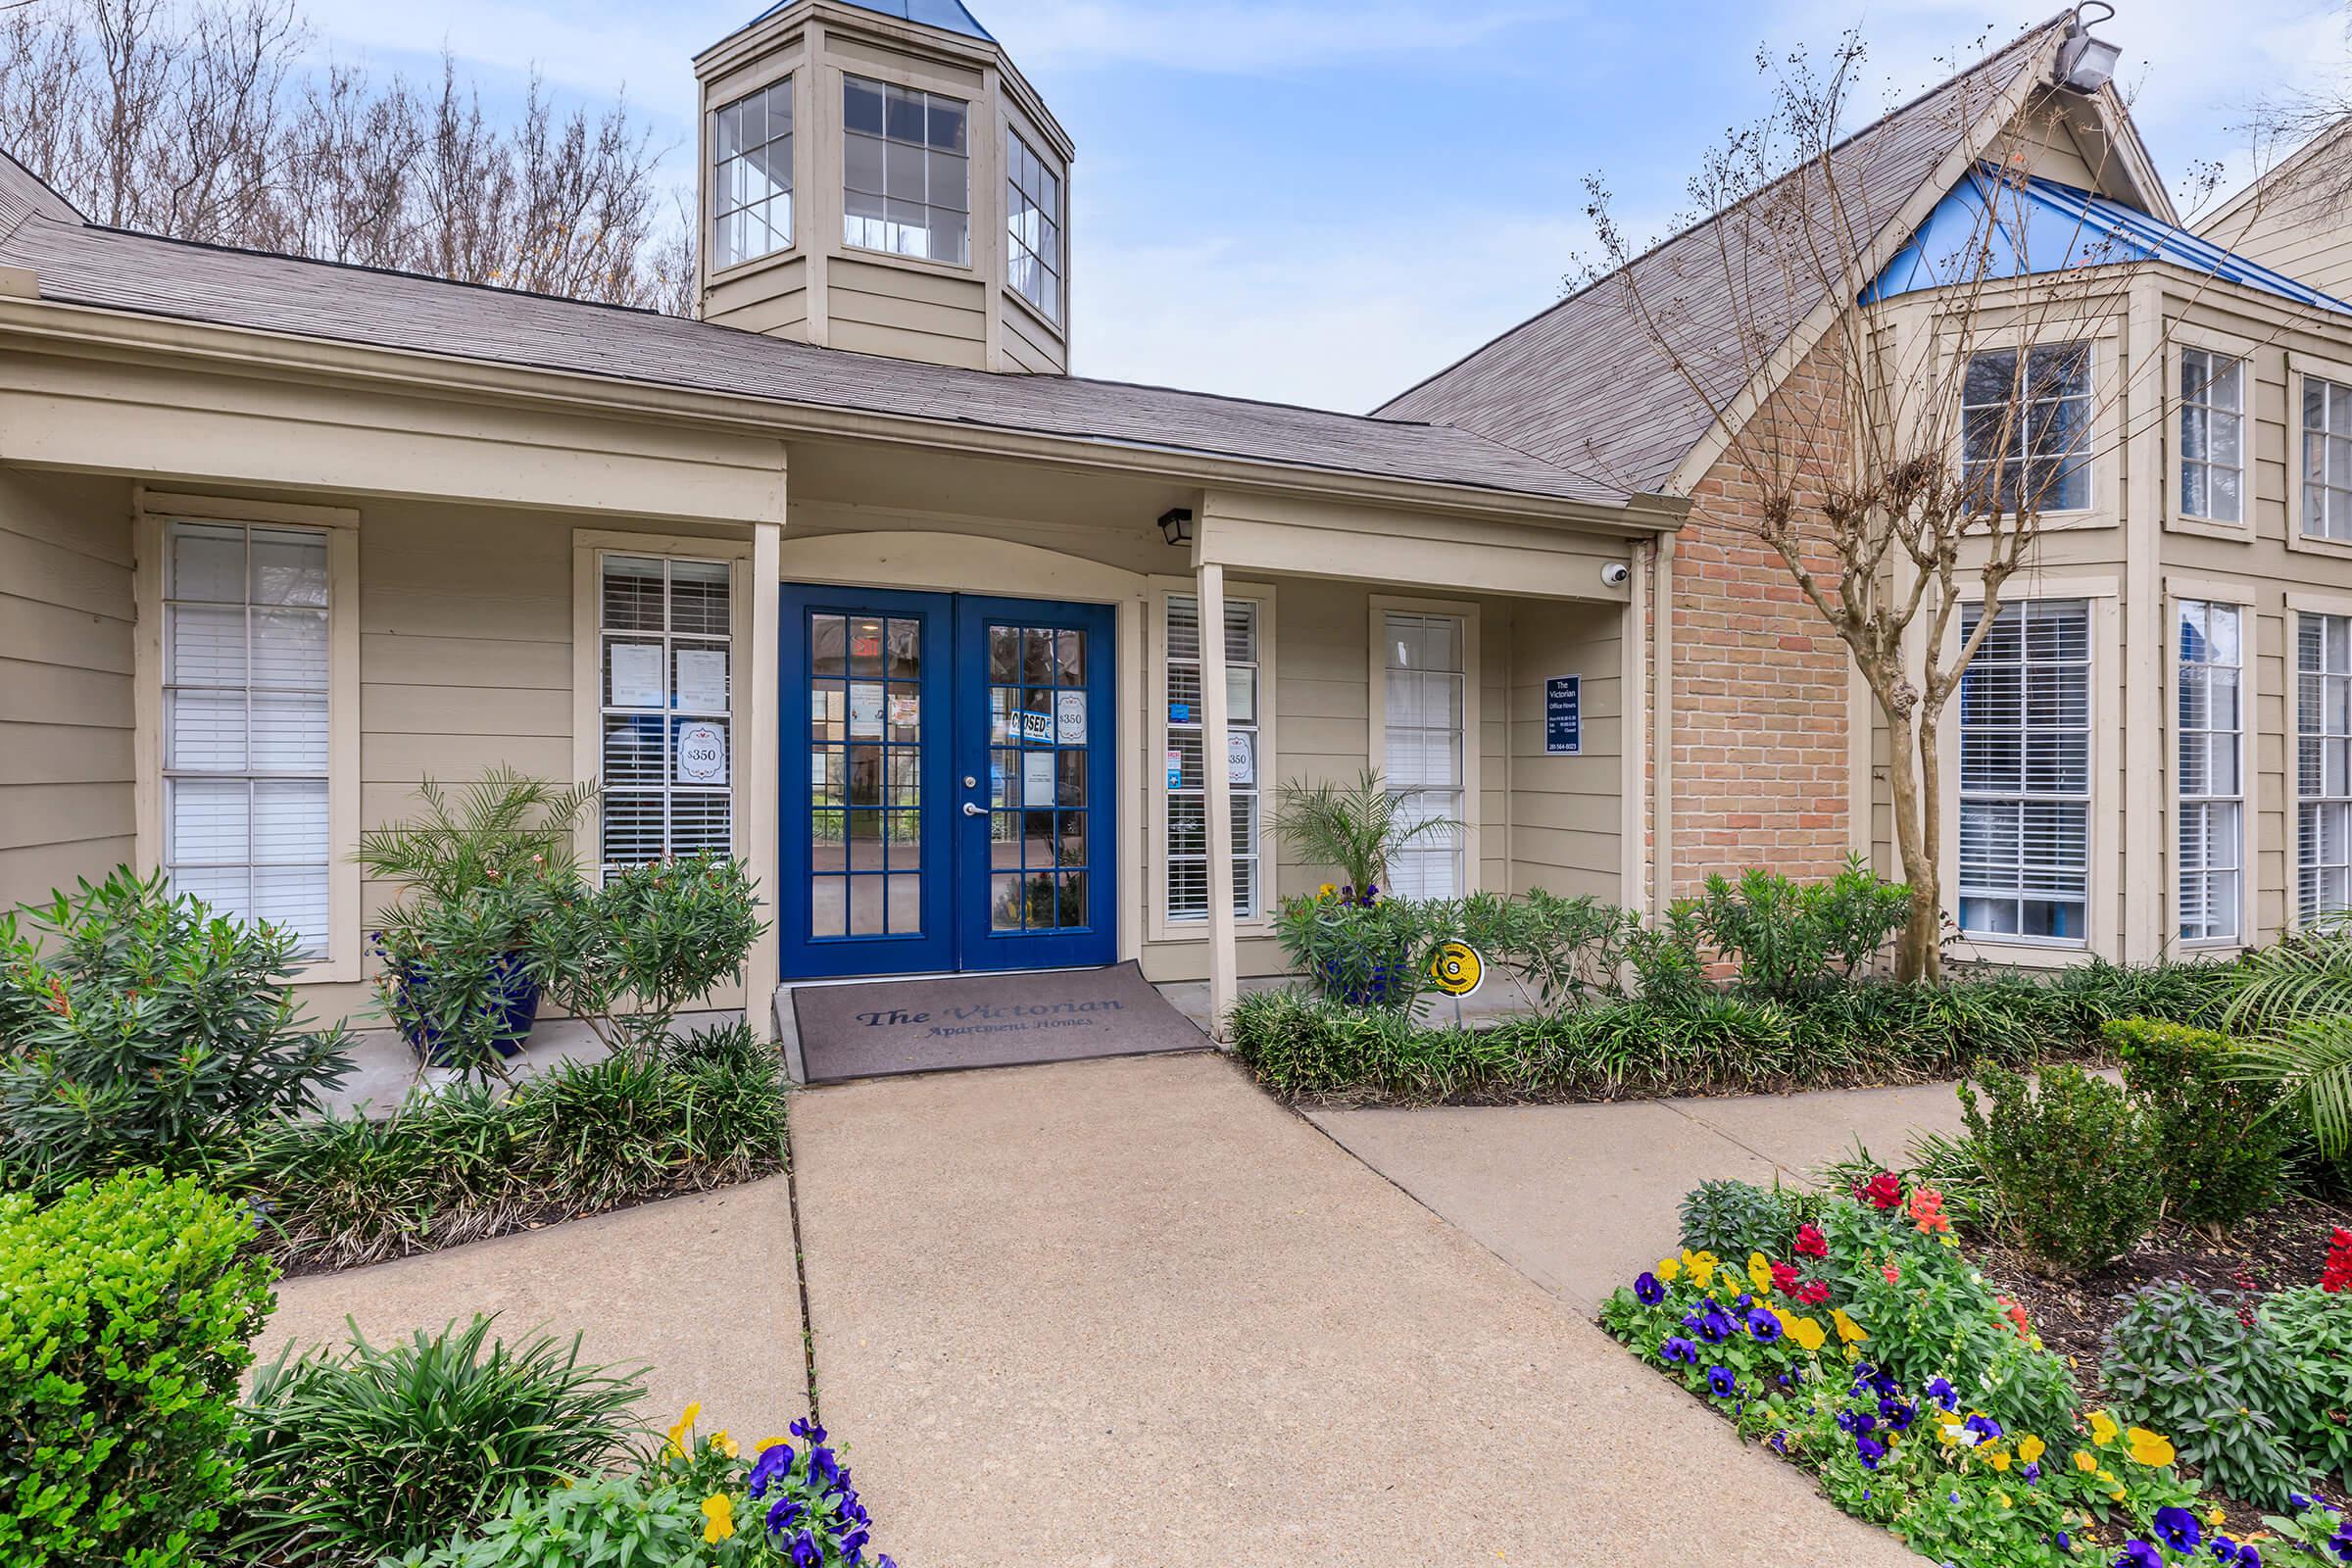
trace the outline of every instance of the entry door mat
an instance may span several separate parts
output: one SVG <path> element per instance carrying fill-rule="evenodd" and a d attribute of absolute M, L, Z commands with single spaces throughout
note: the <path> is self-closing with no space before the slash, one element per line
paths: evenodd
<path fill-rule="evenodd" d="M 1100 968 L 1050 972 L 1020 971 L 856 984 L 796 986 L 791 992 L 805 1069 L 811 1084 L 898 1074 L 1200 1050 L 1210 1045 L 1203 1032 L 1155 991 L 1133 960 Z"/>

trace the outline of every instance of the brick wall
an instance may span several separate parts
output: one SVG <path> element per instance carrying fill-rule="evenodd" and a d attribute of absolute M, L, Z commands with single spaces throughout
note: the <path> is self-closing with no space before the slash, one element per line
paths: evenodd
<path fill-rule="evenodd" d="M 1848 759 L 1848 654 L 1790 578 L 1778 554 L 1755 537 L 1763 491 L 1738 456 L 1727 452 L 1692 491 L 1693 510 L 1675 544 L 1673 598 L 1673 845 L 1675 897 L 1693 892 L 1708 873 L 1765 866 L 1802 880 L 1832 875 L 1841 865 L 1850 845 Z M 1843 379 L 1816 358 L 1791 374 L 1751 428 L 1796 429 L 1802 420 L 1802 436 L 1769 444 L 1787 455 L 1777 461 L 1799 475 L 1800 516 L 1818 516 L 1818 472 L 1842 457 L 1837 407 Z M 1826 548 L 1808 553 L 1808 564 L 1827 589 L 1835 586 L 1834 558 Z"/>

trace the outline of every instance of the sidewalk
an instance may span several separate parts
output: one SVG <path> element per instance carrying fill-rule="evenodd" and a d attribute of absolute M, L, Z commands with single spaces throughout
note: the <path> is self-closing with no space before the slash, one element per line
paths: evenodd
<path fill-rule="evenodd" d="M 1613 1290 L 1676 1246 L 1680 1199 L 1703 1179 L 1738 1178 L 1763 1185 L 1805 1185 L 1818 1165 L 1850 1150 L 1857 1136 L 1881 1160 L 1899 1161 L 1916 1132 L 1961 1130 L 1961 1114 L 1953 1084 L 1941 1083 L 1899 1088 L 1765 1096 L 1552 1105 L 1324 1110 L 1308 1118 L 1357 1158 L 1547 1290 L 1590 1314 Z"/>

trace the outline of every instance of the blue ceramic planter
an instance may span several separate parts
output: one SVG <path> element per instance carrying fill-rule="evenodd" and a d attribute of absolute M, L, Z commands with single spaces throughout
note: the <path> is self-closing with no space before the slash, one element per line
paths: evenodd
<path fill-rule="evenodd" d="M 1318 981 L 1325 994 L 1353 1006 L 1387 1006 L 1403 1000 L 1410 992 L 1410 978 L 1405 965 L 1376 964 L 1357 971 L 1363 977 L 1360 982 L 1351 981 L 1347 972 L 1348 966 L 1328 962 L 1319 966 Z"/>
<path fill-rule="evenodd" d="M 539 987 L 526 976 L 523 955 L 505 955 L 495 965 L 495 1001 L 492 1005 L 497 1027 L 491 1042 L 503 1059 L 520 1053 L 534 1025 L 540 999 Z M 445 1026 L 426 1021 L 401 1021 L 402 1036 L 428 1065 L 444 1067 L 457 1065 Z M 402 970 L 403 991 L 423 977 L 422 966 L 411 964 Z"/>

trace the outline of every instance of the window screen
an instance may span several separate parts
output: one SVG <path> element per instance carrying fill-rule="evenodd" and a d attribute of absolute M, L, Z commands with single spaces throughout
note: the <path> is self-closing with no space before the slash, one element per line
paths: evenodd
<path fill-rule="evenodd" d="M 297 932 L 303 956 L 324 957 L 328 950 L 329 584 L 326 535 L 319 530 L 212 522 L 172 522 L 167 529 L 164 617 L 164 729 L 165 866 L 174 890 L 199 898 L 220 913 Z"/>
<path fill-rule="evenodd" d="M 1170 596 L 1167 605 L 1167 917 L 1173 921 L 1205 919 L 1209 908 L 1206 843 L 1199 609 L 1192 596 Z M 1260 909 L 1260 604 L 1247 599 L 1229 599 L 1224 607 L 1229 773 L 1236 918 L 1254 918 Z"/>
<path fill-rule="evenodd" d="M 1961 692 L 1959 926 L 1972 935 L 2082 943 L 2086 932 L 2090 758 L 2090 640 L 2088 605 L 2082 601 L 2045 601 L 2005 607 L 1963 676 Z M 1973 634 L 1982 612 L 1971 605 L 1963 612 L 1963 637 Z"/>
<path fill-rule="evenodd" d="M 1465 892 L 1464 852 L 1466 714 L 1466 623 L 1460 616 L 1391 611 L 1384 615 L 1385 784 L 1403 795 L 1402 818 L 1408 823 L 1436 819 L 1452 824 L 1418 836 L 1391 861 L 1389 894 L 1418 898 L 1454 898 Z"/>
<path fill-rule="evenodd" d="M 609 869 L 702 852 L 732 854 L 731 568 L 722 562 L 605 555 L 600 568 L 600 630 L 603 794 L 602 862 Z"/>

